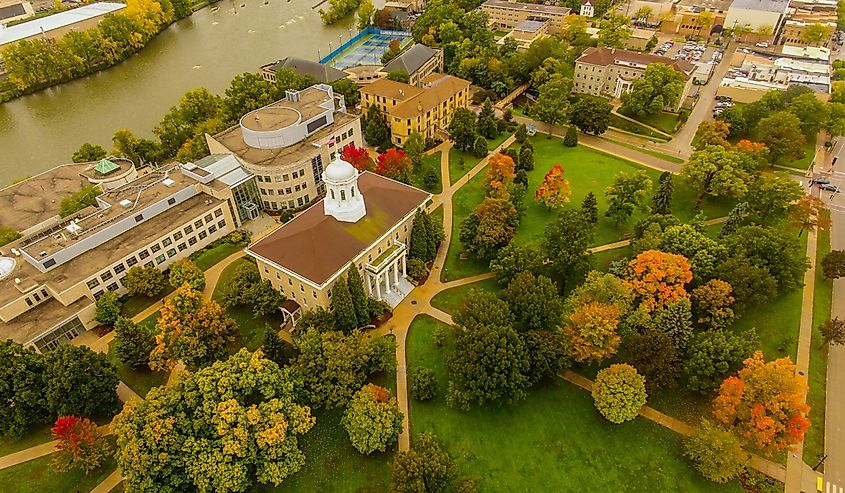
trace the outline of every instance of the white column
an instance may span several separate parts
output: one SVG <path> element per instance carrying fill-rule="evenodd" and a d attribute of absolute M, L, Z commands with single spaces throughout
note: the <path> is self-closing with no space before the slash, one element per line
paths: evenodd
<path fill-rule="evenodd" d="M 377 299 L 381 300 L 382 299 L 380 285 L 380 276 L 376 275 L 374 281 L 375 279 L 375 283 Z"/>
<path fill-rule="evenodd" d="M 390 294 L 391 293 L 390 286 L 389 271 L 389 267 L 384 273 L 386 290 L 386 294 Z"/>
<path fill-rule="evenodd" d="M 402 273 L 404 278 L 405 277 L 407 276 L 406 267 L 406 255 L 408 254 L 403 254 L 401 257 Z"/>
<path fill-rule="evenodd" d="M 394 284 L 398 284 L 399 267 L 398 262 L 398 258 L 397 261 L 394 261 L 391 266 L 393 270 L 394 276 Z"/>
<path fill-rule="evenodd" d="M 368 295 L 371 297 L 373 293 L 372 292 L 372 282 L 371 275 L 367 272 L 365 270 L 365 273 L 367 288 Z"/>

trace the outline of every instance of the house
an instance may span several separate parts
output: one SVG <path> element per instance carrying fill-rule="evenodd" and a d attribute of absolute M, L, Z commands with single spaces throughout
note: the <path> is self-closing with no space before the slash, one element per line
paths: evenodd
<path fill-rule="evenodd" d="M 648 65 L 655 63 L 663 63 L 675 69 L 684 77 L 685 85 L 678 102 L 675 106 L 668 109 L 676 112 L 689 94 L 692 84 L 695 67 L 691 64 L 683 60 L 672 60 L 665 57 L 611 48 L 587 48 L 576 61 L 573 83 L 573 92 L 619 99 L 623 93 L 631 91 L 633 82 L 643 76 Z"/>
<path fill-rule="evenodd" d="M 555 35 L 561 32 L 564 19 L 570 13 L 571 9 L 554 5 L 527 3 L 504 0 L 487 0 L 478 8 L 488 14 L 488 25 L 491 29 L 509 31 L 530 17 L 548 19 L 549 25 L 549 33 Z"/>
<path fill-rule="evenodd" d="M 326 191 L 321 177 L 325 165 L 336 158 L 344 146 L 351 144 L 362 146 L 363 142 L 359 117 L 347 113 L 343 96 L 334 93 L 331 86 L 323 83 L 298 91 L 287 91 L 286 98 L 248 113 L 235 125 L 213 136 L 205 135 L 211 154 L 235 154 L 248 171 L 255 175 L 260 199 L 259 206 L 265 210 L 275 211 L 303 208 Z"/>
<path fill-rule="evenodd" d="M 432 138 L 440 131 L 445 131 L 455 110 L 468 107 L 470 82 L 451 75 L 434 73 L 422 80 L 422 86 L 418 87 L 386 79 L 381 79 L 361 88 L 362 109 L 366 110 L 370 106 L 377 106 L 385 117 L 391 130 L 391 141 L 395 144 L 401 146 L 412 132 L 417 132 L 425 138 Z"/>
<path fill-rule="evenodd" d="M 296 57 L 288 56 L 273 63 L 264 65 L 259 68 L 259 74 L 263 79 L 275 84 L 276 80 L 275 73 L 282 68 L 292 69 L 300 75 L 310 77 L 318 82 L 328 84 L 347 77 L 347 73 L 328 65 Z"/>
<path fill-rule="evenodd" d="M 418 87 L 422 84 L 422 80 L 436 72 L 443 72 L 443 50 L 429 47 L 422 44 L 415 44 L 382 67 L 376 73 L 381 77 L 385 77 L 391 72 L 399 70 L 403 71 L 409 75 L 409 84 Z"/>
<path fill-rule="evenodd" d="M 593 17 L 595 14 L 595 10 L 593 5 L 590 0 L 587 0 L 581 4 L 580 9 L 580 15 L 586 17 Z"/>
<path fill-rule="evenodd" d="M 334 283 L 352 267 L 359 270 L 369 297 L 385 301 L 395 307 L 413 288 L 406 276 L 408 247 L 414 215 L 430 200 L 431 194 L 370 172 L 360 172 L 347 162 L 335 158 L 324 171 L 322 179 L 328 190 L 324 198 L 268 235 L 248 247 L 246 253 L 256 259 L 261 277 L 269 282 L 288 299 L 282 307 L 286 322 L 295 325 L 302 312 L 318 307 L 330 308 Z"/>

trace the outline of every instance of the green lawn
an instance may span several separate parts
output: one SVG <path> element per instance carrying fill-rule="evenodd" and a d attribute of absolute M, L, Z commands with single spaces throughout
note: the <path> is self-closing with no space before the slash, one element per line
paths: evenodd
<path fill-rule="evenodd" d="M 678 122 L 678 115 L 673 113 L 664 112 L 660 112 L 652 115 L 640 116 L 626 113 L 620 110 L 620 113 L 633 119 L 669 134 L 674 134 L 675 128 Z"/>
<path fill-rule="evenodd" d="M 450 182 L 453 184 L 476 165 L 481 159 L 469 153 L 461 151 L 453 147 L 450 150 L 449 158 L 450 162 L 449 168 L 450 174 Z M 496 139 L 488 140 L 488 150 L 492 151 L 494 149 L 510 136 L 511 134 L 507 132 L 502 132 Z M 463 157 L 463 165 L 460 164 Z"/>
<path fill-rule="evenodd" d="M 804 155 L 801 159 L 783 164 L 787 167 L 803 171 L 807 170 L 810 167 L 814 160 L 815 154 L 815 137 L 811 138 L 808 138 L 804 147 Z"/>
<path fill-rule="evenodd" d="M 79 471 L 56 473 L 50 468 L 51 456 L 46 456 L 17 465 L 0 471 L 0 491 L 4 492 L 27 493 L 69 493 L 88 492 L 105 479 L 116 468 L 114 459 L 110 457 L 105 461 L 102 468 L 87 475 Z M 114 448 L 114 439 L 109 437 L 109 441 Z"/>
<path fill-rule="evenodd" d="M 623 118 L 614 114 L 610 114 L 610 126 L 621 130 L 639 135 L 658 141 L 662 141 L 664 142 L 670 140 L 666 137 L 644 126 Z"/>
<path fill-rule="evenodd" d="M 612 139 L 606 138 L 604 139 L 618 145 L 632 149 L 637 151 L 672 163 L 681 164 L 685 162 L 683 159 L 646 148 L 625 142 Z"/>
<path fill-rule="evenodd" d="M 282 321 L 281 314 L 276 314 L 254 318 L 251 306 L 239 306 L 226 309 L 228 313 L 238 324 L 240 329 L 233 344 L 233 353 L 242 347 L 246 347 L 249 351 L 255 351 L 262 343 L 268 326 L 278 329 Z M 222 304 L 223 289 L 239 267 L 251 263 L 248 259 L 242 258 L 233 262 L 223 270 L 211 298 Z"/>
<path fill-rule="evenodd" d="M 809 385 L 808 402 L 811 408 L 810 419 L 812 424 L 805 437 L 804 448 L 804 461 L 813 466 L 820 459 L 824 451 L 825 409 L 826 395 L 827 345 L 822 345 L 822 338 L 817 328 L 831 316 L 832 288 L 832 280 L 826 280 L 821 270 L 820 262 L 830 250 L 830 231 L 819 231 L 816 261 L 813 324 L 808 381 Z"/>
<path fill-rule="evenodd" d="M 220 243 L 221 244 L 207 250 L 202 251 L 199 255 L 191 255 L 191 259 L 201 270 L 206 270 L 230 255 L 243 250 L 243 246 L 237 245 L 227 242 Z"/>
<path fill-rule="evenodd" d="M 535 169 L 528 173 L 529 188 L 525 198 L 525 213 L 513 241 L 517 244 L 536 242 L 541 236 L 545 227 L 556 217 L 556 211 L 550 211 L 533 200 L 534 193 L 541 183 L 545 174 L 556 164 L 562 164 L 572 192 L 570 203 L 566 207 L 579 207 L 586 194 L 591 191 L 597 196 L 600 214 L 605 212 L 607 205 L 604 193 L 606 188 L 611 185 L 616 174 L 620 172 L 632 173 L 643 169 L 651 179 L 656 190 L 660 172 L 583 146 L 572 148 L 564 147 L 560 138 L 549 139 L 544 136 L 536 136 L 531 139 L 535 152 Z M 460 223 L 485 197 L 485 173 L 479 173 L 453 196 L 453 233 L 443 275 L 443 280 L 452 280 L 488 271 L 487 263 L 472 259 L 460 260 L 459 255 L 463 248 L 458 239 Z M 692 209 L 696 194 L 681 178 L 675 177 L 674 212 L 682 221 L 688 221 L 696 215 Z M 595 246 L 620 240 L 645 213 L 637 212 L 621 229 L 617 229 L 607 218 L 601 215 L 596 230 Z M 726 200 L 705 200 L 701 206 L 708 217 L 719 217 L 727 215 L 734 202 Z"/>
<path fill-rule="evenodd" d="M 162 299 L 167 296 L 176 289 L 166 282 L 165 288 L 159 295 L 151 298 L 143 295 L 130 296 L 126 298 L 121 307 L 121 315 L 125 317 L 131 318 Z"/>
<path fill-rule="evenodd" d="M 113 341 L 109 346 L 108 359 L 118 368 L 118 378 L 122 381 L 134 391 L 142 397 L 146 396 L 151 388 L 165 384 L 168 377 L 168 372 L 154 372 L 147 369 L 141 369 L 135 370 L 121 362 L 115 349 L 115 342 Z"/>
<path fill-rule="evenodd" d="M 449 314 L 454 314 L 459 306 L 463 303 L 464 299 L 472 290 L 477 289 L 483 291 L 498 292 L 501 288 L 495 279 L 488 279 L 481 281 L 445 290 L 434 296 L 431 301 L 431 305 Z"/>
<path fill-rule="evenodd" d="M 18 439 L 4 437 L 0 442 L 0 456 L 6 455 L 35 446 L 52 440 L 52 436 L 51 431 L 52 423 L 48 423 L 40 426 L 34 426 L 29 429 Z"/>
<path fill-rule="evenodd" d="M 566 382 L 558 381 L 540 385 L 530 390 L 527 399 L 511 405 L 492 405 L 467 412 L 460 412 L 447 407 L 444 400 L 447 382 L 444 357 L 452 340 L 448 338 L 443 348 L 437 348 L 432 333 L 438 322 L 426 317 L 418 317 L 412 325 L 407 343 L 409 371 L 422 366 L 432 368 L 438 377 L 438 398 L 425 402 L 411 401 L 411 438 L 432 430 L 458 463 L 462 475 L 471 476 L 479 482 L 479 491 L 614 491 L 637 492 L 673 491 L 698 492 L 741 492 L 741 487 L 735 482 L 724 486 L 705 481 L 681 455 L 680 439 L 677 434 L 641 418 L 622 425 L 609 424 L 595 409 L 590 394 Z"/>
<path fill-rule="evenodd" d="M 438 151 L 430 155 L 424 156 L 422 165 L 415 168 L 411 178 L 411 184 L 420 189 L 425 190 L 433 194 L 438 194 L 442 192 L 442 176 L 440 164 L 442 151 Z M 432 188 L 427 188 L 424 184 L 424 177 L 428 169 L 433 169 L 438 177 L 437 184 Z"/>

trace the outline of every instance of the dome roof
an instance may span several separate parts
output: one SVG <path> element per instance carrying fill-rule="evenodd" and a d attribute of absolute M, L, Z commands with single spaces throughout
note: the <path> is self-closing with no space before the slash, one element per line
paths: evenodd
<path fill-rule="evenodd" d="M 326 180 L 338 182 L 346 181 L 355 178 L 357 175 L 357 171 L 350 163 L 338 158 L 331 162 L 325 170 L 324 172 Z"/>
<path fill-rule="evenodd" d="M 10 275 L 13 271 L 16 265 L 15 259 L 8 257 L 0 256 L 0 279 L 4 279 Z"/>

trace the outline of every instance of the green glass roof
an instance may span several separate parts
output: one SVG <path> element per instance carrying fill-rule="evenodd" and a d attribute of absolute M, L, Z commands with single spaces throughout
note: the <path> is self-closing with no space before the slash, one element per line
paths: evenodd
<path fill-rule="evenodd" d="M 119 169 L 120 168 L 118 165 L 107 159 L 101 159 L 97 164 L 94 169 L 99 173 L 103 175 L 106 175 Z"/>

